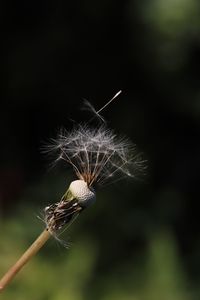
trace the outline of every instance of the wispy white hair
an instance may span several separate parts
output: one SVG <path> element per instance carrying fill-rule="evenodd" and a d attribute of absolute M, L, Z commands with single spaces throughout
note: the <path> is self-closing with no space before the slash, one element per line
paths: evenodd
<path fill-rule="evenodd" d="M 111 179 L 120 179 L 125 176 L 136 177 L 143 169 L 143 162 L 140 157 L 136 152 L 135 146 L 127 139 L 123 137 L 117 137 L 115 133 L 111 130 L 102 125 L 96 128 L 91 128 L 87 125 L 79 125 L 69 132 L 64 129 L 60 131 L 56 139 L 53 139 L 51 145 L 48 146 L 47 151 L 56 153 L 56 162 L 63 160 L 67 163 L 72 166 L 78 178 L 83 180 L 90 186 L 96 183 L 102 184 Z"/>

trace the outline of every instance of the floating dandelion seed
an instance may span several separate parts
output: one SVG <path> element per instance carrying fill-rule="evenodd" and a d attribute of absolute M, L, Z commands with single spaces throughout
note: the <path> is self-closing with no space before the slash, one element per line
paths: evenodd
<path fill-rule="evenodd" d="M 115 133 L 104 125 L 94 128 L 89 127 L 87 123 L 86 125 L 79 125 L 70 132 L 63 129 L 60 131 L 56 139 L 52 139 L 52 143 L 46 147 L 45 151 L 54 154 L 56 158 L 54 162 L 55 164 L 60 161 L 64 161 L 67 164 L 72 167 L 78 179 L 72 181 L 68 189 L 59 202 L 47 206 L 44 210 L 46 228 L 43 232 L 12 268 L 10 269 L 0 281 L 0 290 L 5 287 L 22 267 L 43 245 L 52 234 L 56 237 L 66 224 L 69 226 L 72 221 L 86 208 L 92 204 L 96 200 L 95 185 L 102 185 L 109 181 L 118 180 L 124 177 L 135 177 L 144 170 L 144 163 L 138 154 L 136 153 L 135 146 L 126 139 L 122 137 L 118 137 Z M 120 91 L 101 109 L 95 113 L 98 114 L 112 101 L 117 97 Z"/>

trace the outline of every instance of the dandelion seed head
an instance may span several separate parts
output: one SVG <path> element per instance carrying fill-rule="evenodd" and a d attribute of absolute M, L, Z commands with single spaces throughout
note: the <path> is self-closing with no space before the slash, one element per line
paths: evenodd
<path fill-rule="evenodd" d="M 44 211 L 44 221 L 49 231 L 57 238 L 62 229 L 68 227 L 86 207 L 90 206 L 96 200 L 96 196 L 94 186 L 116 181 L 125 177 L 131 177 L 136 178 L 143 173 L 145 164 L 141 157 L 141 155 L 137 153 L 135 145 L 131 143 L 128 139 L 117 135 L 111 130 L 106 127 L 105 122 L 99 114 L 102 110 L 108 106 L 121 92 L 120 90 L 113 98 L 97 111 L 87 102 L 87 108 L 100 120 L 105 124 L 94 127 L 89 126 L 93 118 L 88 121 L 86 125 L 76 125 L 73 130 L 69 131 L 61 129 L 56 138 L 51 140 L 51 144 L 47 145 L 44 150 L 47 153 L 54 154 L 54 165 L 61 161 L 67 165 L 72 167 L 77 178 L 76 180 L 72 181 L 69 187 L 59 202 L 47 206 Z"/>
<path fill-rule="evenodd" d="M 56 157 L 55 162 L 63 160 L 69 165 L 71 165 L 79 180 L 86 182 L 88 187 L 91 187 L 94 183 L 103 184 L 111 180 L 111 181 L 120 179 L 124 177 L 135 177 L 143 171 L 144 167 L 144 162 L 137 153 L 134 145 L 127 139 L 123 137 L 118 137 L 112 130 L 108 129 L 103 125 L 93 128 L 86 125 L 79 125 L 69 132 L 64 129 L 61 130 L 58 135 L 47 148 L 47 152 L 55 153 Z"/>

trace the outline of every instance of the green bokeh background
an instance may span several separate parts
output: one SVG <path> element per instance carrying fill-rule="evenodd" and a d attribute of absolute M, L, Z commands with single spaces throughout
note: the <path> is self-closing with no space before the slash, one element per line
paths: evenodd
<path fill-rule="evenodd" d="M 2 86 L 3 93 L 0 112 L 1 151 L 0 160 L 0 271 L 2 275 L 16 260 L 44 228 L 41 218 L 43 207 L 60 199 L 74 176 L 65 165 L 49 170 L 49 160 L 40 150 L 42 145 L 56 135 L 57 129 L 63 126 L 70 130 L 75 122 L 83 122 L 91 119 L 91 114 L 80 109 L 83 105 L 83 98 L 88 99 L 99 110 L 119 89 L 124 92 L 103 113 L 108 125 L 118 133 L 127 135 L 138 147 L 148 162 L 147 176 L 136 181 L 129 180 L 115 183 L 98 190 L 96 203 L 82 214 L 61 238 L 70 243 L 69 250 L 52 238 L 40 252 L 20 273 L 2 295 L 3 300 L 65 300 L 93 299 L 110 300 L 198 300 L 200 296 L 199 282 L 200 278 L 199 206 L 200 130 L 200 2 L 195 0 L 108 1 L 51 1 L 7 2 L 2 9 L 2 40 L 3 54 L 1 58 L 3 75 Z"/>

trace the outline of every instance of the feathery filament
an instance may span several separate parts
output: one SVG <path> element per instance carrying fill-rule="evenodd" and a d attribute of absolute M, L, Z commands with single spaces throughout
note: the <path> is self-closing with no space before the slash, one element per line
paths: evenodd
<path fill-rule="evenodd" d="M 108 129 L 104 126 L 101 126 L 97 128 L 91 128 L 86 125 L 79 125 L 78 127 L 69 132 L 62 130 L 58 135 L 57 139 L 52 140 L 52 144 L 48 146 L 47 151 L 56 153 L 56 162 L 63 160 L 72 166 L 78 178 L 85 181 L 90 186 L 96 183 L 99 184 L 103 184 L 107 181 L 114 178 L 121 178 L 124 176 L 136 177 L 143 169 L 143 162 L 138 154 L 136 154 L 135 146 L 126 139 L 124 138 L 119 138 L 114 134 L 112 130 Z"/>

